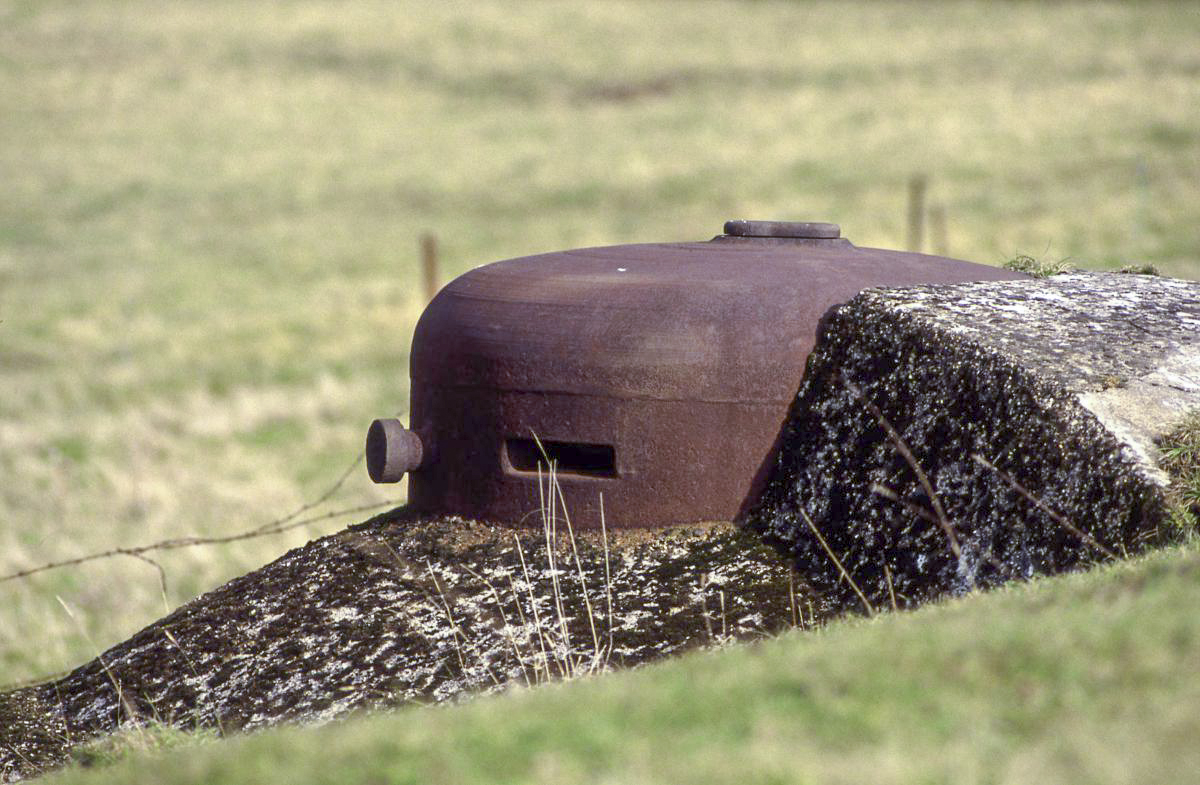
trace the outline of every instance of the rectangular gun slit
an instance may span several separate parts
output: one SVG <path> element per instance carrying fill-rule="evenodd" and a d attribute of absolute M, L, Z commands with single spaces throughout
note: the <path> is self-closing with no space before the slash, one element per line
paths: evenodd
<path fill-rule="evenodd" d="M 549 472 L 549 463 L 554 463 L 556 475 L 571 476 L 613 478 L 618 476 L 616 467 L 615 448 L 610 445 L 554 441 L 539 441 L 523 438 L 508 438 L 504 444 L 508 464 L 515 472 L 537 474 L 540 463 L 543 474 Z"/>

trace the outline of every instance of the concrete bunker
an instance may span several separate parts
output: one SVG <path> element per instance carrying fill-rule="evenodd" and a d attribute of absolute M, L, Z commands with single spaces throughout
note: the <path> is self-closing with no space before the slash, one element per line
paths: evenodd
<path fill-rule="evenodd" d="M 1156 458 L 1155 439 L 1200 403 L 1200 284 L 1142 276 L 1074 275 L 1039 281 L 992 268 L 919 255 L 854 248 L 827 225 L 750 224 L 732 224 L 710 243 L 593 249 L 501 262 L 451 283 L 423 319 L 413 351 L 413 428 L 385 420 L 373 424 L 366 451 L 372 475 L 386 481 L 412 470 L 413 505 L 312 542 L 189 603 L 61 678 L 0 695 L 0 780 L 16 781 L 69 761 L 72 745 L 150 718 L 173 725 L 237 731 L 287 722 L 325 721 L 362 707 L 442 700 L 522 682 L 546 664 L 537 629 L 513 622 L 561 606 L 562 638 L 550 641 L 561 664 L 603 651 L 616 664 L 637 665 L 710 642 L 769 634 L 798 621 L 792 591 L 811 592 L 821 617 L 858 604 L 851 581 L 868 607 L 901 604 L 1082 565 L 1168 539 L 1169 479 Z M 537 473 L 547 455 L 558 460 L 563 495 L 577 526 L 570 552 L 538 529 Z M 574 557 L 582 592 L 563 601 L 555 552 Z M 491 589 L 515 576 L 513 612 L 506 614 Z M 508 326 L 519 331 L 521 351 L 505 351 Z M 955 548 L 932 508 L 935 496 L 954 535 Z M 610 532 L 597 531 L 601 488 Z"/>

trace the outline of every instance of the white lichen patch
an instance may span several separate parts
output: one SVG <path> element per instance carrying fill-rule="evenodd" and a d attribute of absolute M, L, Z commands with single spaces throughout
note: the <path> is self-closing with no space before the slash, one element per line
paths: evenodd
<path fill-rule="evenodd" d="M 344 607 L 335 608 L 328 611 L 328 622 L 335 623 L 353 621 L 363 616 L 359 610 L 351 606 L 342 606 Z"/>

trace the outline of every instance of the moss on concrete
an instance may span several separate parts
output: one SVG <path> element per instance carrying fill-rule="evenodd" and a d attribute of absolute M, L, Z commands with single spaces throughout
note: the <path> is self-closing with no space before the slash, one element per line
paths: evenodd
<path fill-rule="evenodd" d="M 508 528 L 454 518 L 423 518 L 403 508 L 306 545 L 189 603 L 61 679 L 0 697 L 0 776 L 10 781 L 68 762 L 72 749 L 106 734 L 144 726 L 213 729 L 223 734 L 291 721 L 320 723 L 359 708 L 432 702 L 648 662 L 702 646 L 772 634 L 802 617 L 827 615 L 832 609 L 792 577 L 785 562 L 761 541 L 731 525 L 719 523 L 636 532 L 569 532 L 561 520 L 552 530 Z"/>

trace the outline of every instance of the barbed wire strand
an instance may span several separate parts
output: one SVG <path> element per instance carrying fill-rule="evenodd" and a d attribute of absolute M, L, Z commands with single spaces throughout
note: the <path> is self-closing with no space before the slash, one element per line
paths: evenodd
<path fill-rule="evenodd" d="M 296 519 L 324 503 L 338 491 L 363 459 L 361 454 L 342 474 L 334 484 L 316 499 L 303 505 L 287 515 L 249 530 L 229 535 L 210 537 L 190 536 L 167 539 L 139 546 L 116 547 L 74 558 L 49 562 L 33 567 L 0 576 L 0 583 L 26 578 L 47 571 L 80 565 L 94 561 L 121 556 L 137 558 L 156 566 L 160 572 L 160 581 L 165 579 L 160 566 L 144 554 L 208 545 L 226 544 L 278 534 L 307 525 L 347 515 L 400 504 L 402 500 L 392 499 L 328 512 L 317 515 Z"/>

